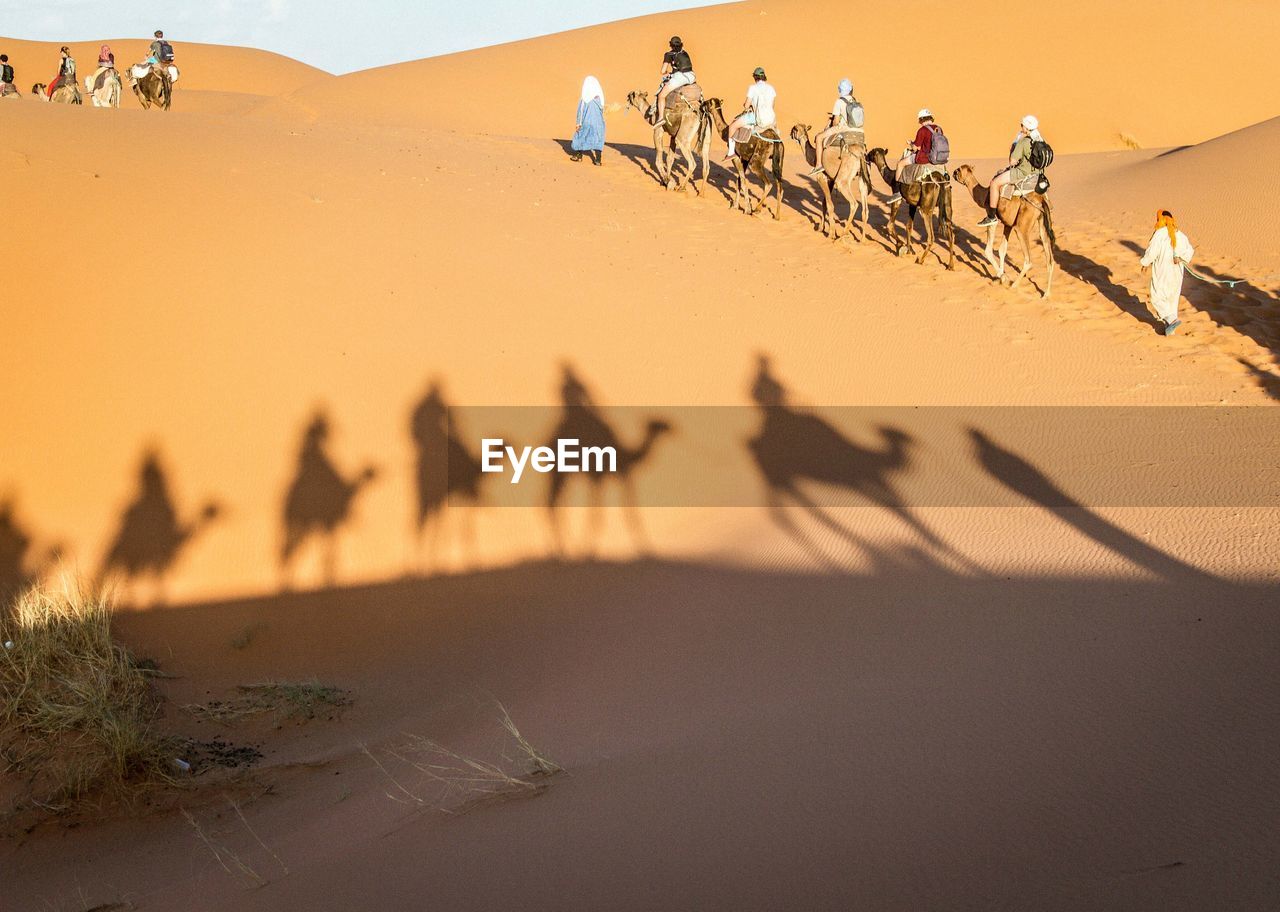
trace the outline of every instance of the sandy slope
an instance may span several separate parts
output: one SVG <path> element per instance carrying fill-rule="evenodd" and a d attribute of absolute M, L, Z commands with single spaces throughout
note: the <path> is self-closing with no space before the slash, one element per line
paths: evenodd
<path fill-rule="evenodd" d="M 587 72 L 599 76 L 611 102 L 623 102 L 628 89 L 654 89 L 658 67 L 672 33 L 683 36 L 706 92 L 725 98 L 727 108 L 740 104 L 754 67 L 763 64 L 779 93 L 777 109 L 784 124 L 823 121 L 841 76 L 850 75 L 868 111 L 869 136 L 874 143 L 897 149 L 914 133 L 916 110 L 929 105 L 945 125 L 957 156 L 1002 154 L 1023 114 L 1035 111 L 1058 150 L 1079 152 L 1123 147 L 1122 133 L 1147 148 L 1197 142 L 1277 114 L 1267 57 L 1280 23 L 1276 6 L 1241 0 L 1215 4 L 1211 14 L 1192 0 L 1130 4 L 1092 2 L 1042 5 L 1017 13 L 996 0 L 975 0 L 960 8 L 923 0 L 850 6 L 835 0 L 755 0 L 747 2 L 640 18 L 467 53 L 351 74 L 332 83 L 303 89 L 296 96 L 319 109 L 332 102 L 338 119 L 357 116 L 499 134 L 564 136 L 571 129 L 578 89 Z M 608 122 L 616 138 L 640 142 L 648 137 L 635 114 L 619 115 Z"/>
<path fill-rule="evenodd" d="M 799 898 L 805 908 L 1259 909 L 1275 899 L 1276 732 L 1275 506 L 1067 507 L 1051 482 L 1090 454 L 1069 445 L 1055 455 L 934 450 L 886 468 L 875 426 L 832 406 L 1267 404 L 1277 393 L 1277 284 L 1221 292 L 1190 286 L 1186 333 L 1167 340 L 1153 331 L 1132 246 L 1147 240 L 1146 208 L 1177 205 L 1210 270 L 1263 274 L 1267 250 L 1231 246 L 1241 217 L 1188 190 L 1191 167 L 1226 173 L 1247 165 L 1253 148 L 1229 136 L 1160 159 L 1148 151 L 1063 155 L 1054 166 L 1061 268 L 1051 300 L 990 284 L 972 227 L 979 210 L 957 196 L 960 261 L 954 273 L 890 256 L 878 202 L 866 243 L 828 243 L 812 232 L 818 197 L 789 146 L 787 210 L 779 223 L 729 212 L 722 168 L 705 199 L 661 192 L 636 145 L 608 151 L 603 169 L 567 162 L 550 124 L 539 139 L 466 135 L 464 119 L 427 128 L 412 109 L 401 124 L 370 122 L 371 101 L 405 81 L 397 68 L 342 81 L 333 92 L 248 99 L 246 83 L 199 82 L 208 106 L 163 114 L 0 104 L 0 185 L 13 257 L 5 261 L 5 357 L 0 360 L 0 494 L 32 541 L 27 569 L 56 544 L 86 573 L 96 572 L 133 498 L 143 452 L 154 447 L 182 525 L 213 499 L 223 513 L 172 555 L 167 607 L 124 618 L 125 639 L 179 677 L 165 682 L 173 725 L 208 736 L 176 709 L 254 680 L 318 677 L 351 689 L 357 701 L 339 720 L 222 732 L 268 753 L 260 778 L 225 785 L 253 828 L 244 830 L 218 790 L 190 799 L 207 832 L 270 882 L 254 893 L 222 868 L 181 817 L 165 814 L 3 840 L 6 900 L 24 908 L 418 908 L 431 899 L 451 908 L 775 908 Z M 568 360 L 630 441 L 647 413 L 683 405 L 742 405 L 716 441 L 690 426 L 662 442 L 645 474 L 726 453 L 719 483 L 763 490 L 742 443 L 758 429 L 749 389 L 762 351 L 795 407 L 813 408 L 871 455 L 867 480 L 891 485 L 950 458 L 1006 487 L 1012 507 L 902 509 L 792 510 L 789 529 L 762 508 L 648 510 L 643 518 L 660 559 L 640 561 L 616 511 L 608 510 L 599 564 L 544 562 L 549 535 L 542 510 L 490 509 L 476 516 L 475 573 L 400 579 L 414 568 L 411 412 L 434 377 L 455 404 L 553 404 Z M 384 753 L 410 731 L 489 758 L 502 750 L 492 699 L 571 771 L 540 798 L 448 816 L 393 801 L 387 773 L 416 791 L 422 784 Z M 338 536 L 338 587 L 278 595 L 281 510 L 306 424 L 319 408 L 331 419 L 330 455 L 344 476 L 379 467 Z M 1208 114 L 1160 143 L 1197 142 L 1208 117 L 1231 129 L 1275 114 L 1261 104 Z M 294 579 L 306 591 L 319 584 L 318 554 L 307 551 Z M 1218 455 L 1228 479 L 1258 453 L 1229 446 Z M 1071 63 L 1085 81 L 1109 59 L 1077 48 Z M 1265 205 L 1246 210 L 1251 236 L 1266 238 L 1273 221 Z M 1080 120 L 1079 147 L 1106 146 L 1105 130 Z M 446 82 L 462 84 L 480 55 L 460 55 Z M 456 570 L 462 550 L 452 529 L 441 559 Z M 775 30 L 809 28 L 767 8 Z M 533 43 L 505 49 L 519 65 Z M 392 765 L 380 773 L 358 744 Z M 603 27 L 600 47 L 629 26 Z M 689 15 L 739 16 L 748 6 Z"/>

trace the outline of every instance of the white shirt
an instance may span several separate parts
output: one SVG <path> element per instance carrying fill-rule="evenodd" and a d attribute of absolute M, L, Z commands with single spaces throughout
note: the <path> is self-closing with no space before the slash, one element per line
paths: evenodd
<path fill-rule="evenodd" d="M 773 106 L 777 91 L 766 81 L 757 81 L 749 89 L 747 95 L 748 106 L 756 115 L 756 126 L 763 128 L 776 125 L 776 116 Z"/>

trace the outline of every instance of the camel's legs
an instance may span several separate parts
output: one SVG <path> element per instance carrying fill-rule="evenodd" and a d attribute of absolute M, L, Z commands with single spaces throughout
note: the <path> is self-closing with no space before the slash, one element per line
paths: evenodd
<path fill-rule="evenodd" d="M 775 178 L 776 190 L 776 207 L 774 213 L 774 220 L 780 220 L 783 204 L 784 183 L 782 178 Z"/>
<path fill-rule="evenodd" d="M 1029 271 L 1031 265 L 1030 244 L 1028 237 L 1021 227 L 1015 226 L 1014 231 L 1016 235 L 1023 252 L 1023 261 L 1021 266 L 1010 287 L 1016 288 Z"/>
<path fill-rule="evenodd" d="M 1012 226 L 1007 225 L 1003 225 L 1003 233 L 997 253 L 996 272 L 995 278 L 1003 284 L 1003 278 L 1005 270 L 1005 263 Z"/>
<path fill-rule="evenodd" d="M 824 203 L 821 230 L 824 235 L 833 240 L 837 239 L 839 235 L 836 225 L 837 221 L 834 209 L 834 200 L 831 191 L 833 181 L 827 178 L 824 172 L 818 182 L 822 190 Z"/>
<path fill-rule="evenodd" d="M 934 222 L 932 210 L 922 209 L 923 226 L 925 235 L 924 245 L 919 255 L 916 260 L 917 265 L 922 264 L 932 249 L 935 239 L 933 222 Z"/>
<path fill-rule="evenodd" d="M 858 179 L 859 201 L 859 218 L 861 225 L 858 240 L 863 241 L 866 237 L 869 218 L 868 200 L 869 184 L 863 179 L 860 169 Z M 850 222 L 852 227 L 853 216 L 851 200 Z"/>
<path fill-rule="evenodd" d="M 711 164 L 711 130 L 707 129 L 700 147 L 701 163 L 701 179 L 700 186 L 695 180 L 695 189 L 700 197 L 703 193 L 707 186 L 709 175 L 709 171 Z"/>
<path fill-rule="evenodd" d="M 686 172 L 683 178 L 677 179 L 676 190 L 684 189 L 687 183 L 692 183 L 695 174 L 696 164 L 691 146 L 685 146 L 680 149 L 686 164 Z"/>
<path fill-rule="evenodd" d="M 629 475 L 623 478 L 623 511 L 637 552 L 644 556 L 652 554 L 652 548 L 647 536 L 640 517 L 637 495 L 634 484 Z"/>
<path fill-rule="evenodd" d="M 602 535 L 604 506 L 602 485 L 596 476 L 592 481 L 586 528 L 584 557 L 589 560 L 594 559 Z"/>
<path fill-rule="evenodd" d="M 1054 260 L 1054 254 L 1052 244 L 1048 236 L 1044 220 L 1040 219 L 1040 235 L 1043 248 L 1045 252 L 1046 264 L 1046 286 L 1044 291 L 1042 297 L 1047 299 L 1050 296 L 1053 276 L 1055 267 Z"/>
<path fill-rule="evenodd" d="M 659 183 L 665 185 L 667 181 L 667 172 L 666 139 L 665 130 L 661 122 L 654 128 L 653 140 L 655 151 L 655 172 Z"/>

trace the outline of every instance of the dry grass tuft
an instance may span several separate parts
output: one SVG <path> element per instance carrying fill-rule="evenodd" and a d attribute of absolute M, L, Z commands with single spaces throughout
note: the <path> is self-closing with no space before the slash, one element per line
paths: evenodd
<path fill-rule="evenodd" d="M 464 755 L 433 740 L 411 734 L 404 735 L 404 740 L 395 746 L 383 748 L 383 760 L 363 744 L 360 748 L 395 788 L 387 796 L 403 803 L 436 808 L 447 813 L 462 813 L 481 803 L 504 798 L 531 797 L 540 794 L 550 786 L 550 780 L 564 770 L 523 736 L 505 709 L 499 704 L 502 727 L 515 744 L 514 757 L 504 751 L 500 762 L 491 762 Z M 389 760 L 411 772 L 393 774 L 384 760 Z"/>
<path fill-rule="evenodd" d="M 1118 141 L 1122 147 L 1131 150 L 1139 150 L 1143 147 L 1132 135 L 1126 132 L 1120 132 L 1117 136 Z"/>
<path fill-rule="evenodd" d="M 149 673 L 111 635 L 112 606 L 104 596 L 87 593 L 67 578 L 58 589 L 31 589 L 17 599 L 8 614 L 0 618 L 0 770 L 25 780 L 24 797 L 33 805 L 54 812 L 68 810 L 79 800 L 98 793 L 118 793 L 128 784 L 174 782 L 173 760 L 181 744 L 156 728 L 162 705 Z"/>
<path fill-rule="evenodd" d="M 266 714 L 274 714 L 279 723 L 287 720 L 302 721 L 313 719 L 322 712 L 348 705 L 352 702 L 349 693 L 339 688 L 322 684 L 316 680 L 296 683 L 268 682 L 239 686 L 242 696 L 230 700 L 188 705 L 183 708 L 198 718 L 227 723 L 233 723 Z"/>

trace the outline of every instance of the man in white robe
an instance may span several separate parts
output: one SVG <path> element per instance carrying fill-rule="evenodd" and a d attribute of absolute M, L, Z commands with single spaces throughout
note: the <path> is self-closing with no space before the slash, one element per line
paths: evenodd
<path fill-rule="evenodd" d="M 1179 325 L 1178 310 L 1185 264 L 1190 261 L 1194 253 L 1194 249 L 1185 234 L 1177 228 L 1172 215 L 1166 211 L 1160 211 L 1156 229 L 1141 260 L 1142 270 L 1151 269 L 1149 292 L 1151 306 L 1157 316 L 1164 324 L 1164 335 L 1172 336 Z"/>

